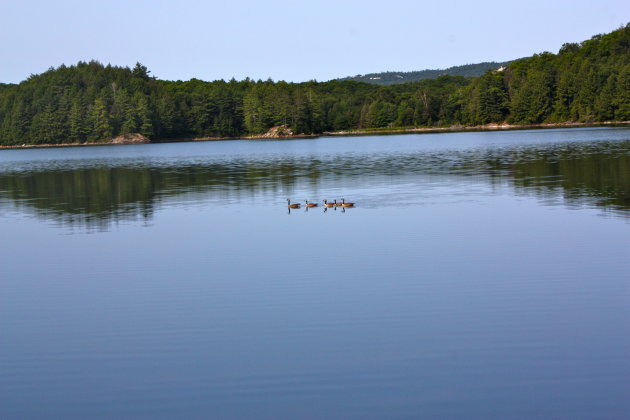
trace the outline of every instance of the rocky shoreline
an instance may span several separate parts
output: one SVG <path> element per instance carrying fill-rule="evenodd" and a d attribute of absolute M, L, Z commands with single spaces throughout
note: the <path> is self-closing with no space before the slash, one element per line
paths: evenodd
<path fill-rule="evenodd" d="M 609 121 L 607 122 L 591 122 L 587 123 L 579 122 L 548 123 L 530 124 L 521 124 L 495 123 L 473 126 L 467 126 L 457 125 L 445 127 L 428 127 L 406 128 L 396 129 L 392 128 L 356 130 L 348 130 L 333 132 L 326 132 L 322 134 L 327 136 L 344 135 L 363 135 L 386 134 L 426 133 L 437 132 L 456 132 L 479 131 L 514 130 L 540 128 L 569 128 L 610 126 L 619 125 L 630 125 L 630 121 Z"/>
<path fill-rule="evenodd" d="M 402 134 L 425 133 L 482 131 L 515 130 L 529 129 L 594 127 L 623 125 L 630 125 L 630 121 L 608 121 L 606 122 L 592 122 L 588 123 L 576 122 L 529 124 L 518 124 L 496 123 L 473 126 L 465 126 L 457 125 L 445 127 L 423 127 L 395 129 L 391 128 L 346 130 L 316 134 L 295 134 L 286 126 L 279 126 L 273 127 L 265 134 L 252 136 L 230 137 L 205 137 L 186 139 L 178 139 L 167 141 L 157 141 L 161 142 L 208 141 L 247 139 L 287 139 L 308 138 L 330 136 L 358 136 L 388 134 Z M 139 134 L 127 134 L 111 139 L 106 142 L 67 143 L 53 144 L 29 144 L 0 146 L 0 149 L 13 149 L 36 148 L 95 146 L 120 145 L 127 144 L 141 144 L 154 143 L 147 138 Z"/>

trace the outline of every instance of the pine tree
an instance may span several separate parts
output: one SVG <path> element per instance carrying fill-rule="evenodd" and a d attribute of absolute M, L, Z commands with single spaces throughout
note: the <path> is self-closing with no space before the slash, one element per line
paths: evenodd
<path fill-rule="evenodd" d="M 615 112 L 615 119 L 621 121 L 626 121 L 630 120 L 630 64 L 626 64 L 622 69 L 619 75 L 616 89 L 616 93 L 613 101 L 616 109 Z"/>
<path fill-rule="evenodd" d="M 153 134 L 153 125 L 151 117 L 151 113 L 149 107 L 147 99 L 144 95 L 136 95 L 136 113 L 138 120 L 138 132 L 143 135 L 150 138 Z"/>
<path fill-rule="evenodd" d="M 156 129 L 156 136 L 164 138 L 168 138 L 172 136 L 175 130 L 177 117 L 176 110 L 176 105 L 170 96 L 163 96 L 158 100 L 157 109 L 157 120 L 159 123 Z"/>
<path fill-rule="evenodd" d="M 109 114 L 104 101 L 100 98 L 96 98 L 90 112 L 91 129 L 89 135 L 89 139 L 93 141 L 104 141 L 108 139 L 112 136 L 112 127 L 111 127 Z"/>
<path fill-rule="evenodd" d="M 603 121 L 612 120 L 615 115 L 616 105 L 614 99 L 617 81 L 616 76 L 617 75 L 611 74 L 607 79 L 605 84 L 600 91 L 600 92 L 596 99 L 594 107 L 597 121 Z"/>
<path fill-rule="evenodd" d="M 87 141 L 88 134 L 90 130 L 88 125 L 86 108 L 80 97 L 77 97 L 72 103 L 69 117 L 70 133 L 70 142 L 83 142 Z"/>
<path fill-rule="evenodd" d="M 478 90 L 478 102 L 477 119 L 479 124 L 486 124 L 492 122 L 503 122 L 508 112 L 507 106 L 508 98 L 507 91 L 503 83 L 503 77 L 501 73 L 497 72 L 490 72 L 479 79 Z"/>

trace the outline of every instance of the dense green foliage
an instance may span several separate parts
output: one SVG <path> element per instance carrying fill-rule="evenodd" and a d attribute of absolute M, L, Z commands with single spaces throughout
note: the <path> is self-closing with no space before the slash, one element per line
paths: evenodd
<path fill-rule="evenodd" d="M 140 133 L 153 139 L 166 139 L 215 136 L 235 136 L 259 134 L 276 125 L 287 124 L 297 133 L 316 133 L 353 129 L 392 127 L 467 125 L 507 122 L 519 124 L 549 122 L 630 120 L 630 24 L 607 35 L 598 35 L 580 44 L 565 44 L 557 54 L 545 53 L 512 62 L 502 71 L 492 70 L 475 79 L 447 75 L 411 83 L 383 86 L 351 81 L 338 81 L 296 83 L 243 80 L 206 82 L 195 79 L 188 81 L 160 81 L 150 76 L 148 70 L 139 63 L 132 69 L 102 65 L 96 61 L 52 69 L 16 85 L 0 85 L 0 144 L 47 144 L 94 141 L 105 141 L 113 136 L 128 133 Z"/>
<path fill-rule="evenodd" d="M 430 69 L 418 71 L 402 72 L 389 72 L 372 73 L 347 77 L 338 80 L 350 80 L 382 85 L 399 84 L 435 78 L 445 75 L 471 77 L 478 77 L 490 70 L 495 70 L 508 65 L 509 61 L 505 62 L 486 62 L 456 66 L 445 69 Z"/>
<path fill-rule="evenodd" d="M 237 136 L 263 133 L 274 125 L 287 124 L 300 133 L 320 133 L 325 131 L 398 125 L 428 125 L 440 120 L 443 112 L 440 106 L 451 92 L 470 83 L 462 77 L 446 77 L 388 88 L 355 82 L 293 83 L 266 81 L 226 81 L 205 82 L 195 79 L 185 82 L 160 81 L 150 77 L 146 68 L 139 64 L 133 69 L 105 66 L 97 62 L 89 62 L 50 70 L 0 92 L 0 144 L 45 144 L 67 142 L 101 141 L 123 133 L 140 133 L 154 139 L 164 139 L 218 136 Z"/>

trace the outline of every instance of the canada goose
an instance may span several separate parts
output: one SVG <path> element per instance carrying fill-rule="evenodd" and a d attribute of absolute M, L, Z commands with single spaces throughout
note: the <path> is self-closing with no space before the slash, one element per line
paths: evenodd
<path fill-rule="evenodd" d="M 341 202 L 337 202 L 336 198 L 334 201 L 334 205 L 335 207 L 339 207 L 343 205 L 342 204 Z"/>
<path fill-rule="evenodd" d="M 316 207 L 319 205 L 316 203 L 309 203 L 308 200 L 305 200 L 306 207 L 309 208 Z"/>
<path fill-rule="evenodd" d="M 288 200 L 287 198 L 288 208 L 300 208 L 300 204 L 298 203 L 291 203 L 289 198 Z"/>
<path fill-rule="evenodd" d="M 346 199 L 342 198 L 342 204 L 341 202 L 342 207 L 354 207 L 355 203 L 351 202 L 345 202 L 345 200 Z"/>
<path fill-rule="evenodd" d="M 334 207 L 335 205 L 334 203 L 330 203 L 326 201 L 328 200 L 323 200 L 324 204 L 324 206 L 330 208 L 330 207 Z"/>

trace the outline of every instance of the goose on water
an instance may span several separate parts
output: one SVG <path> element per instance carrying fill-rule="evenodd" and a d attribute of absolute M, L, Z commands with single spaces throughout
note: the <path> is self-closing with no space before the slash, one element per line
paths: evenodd
<path fill-rule="evenodd" d="M 345 202 L 345 200 L 343 197 L 342 200 L 341 206 L 346 207 L 354 207 L 355 203 L 353 202 Z"/>

